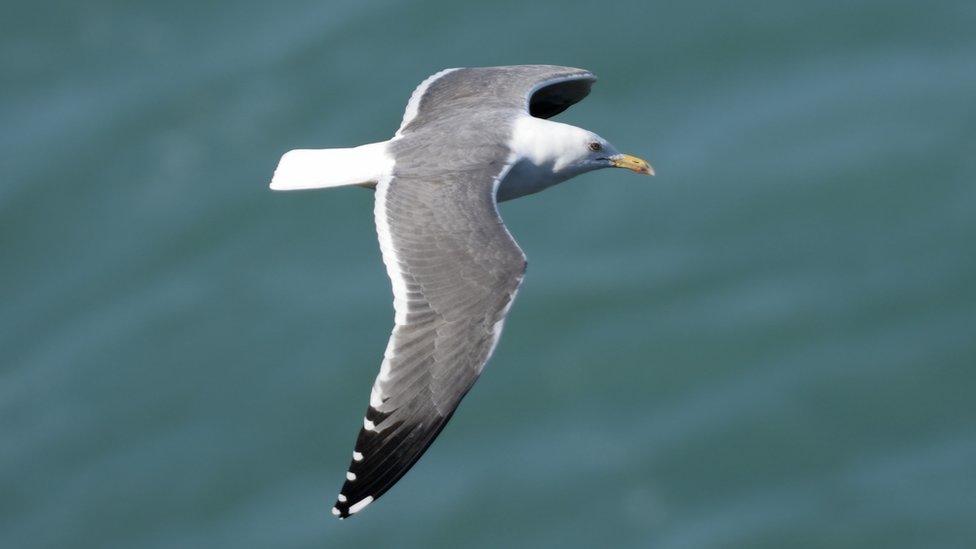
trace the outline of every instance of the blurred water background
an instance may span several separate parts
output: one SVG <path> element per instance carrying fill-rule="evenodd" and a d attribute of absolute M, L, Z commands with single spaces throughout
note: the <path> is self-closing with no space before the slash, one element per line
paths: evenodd
<path fill-rule="evenodd" d="M 976 538 L 976 6 L 971 1 L 684 2 L 248 2 L 59 2 L 6 4 L 0 26 L 0 435 L 0 546 L 5 548 L 484 547 L 972 547 Z M 595 130 L 624 150 L 649 158 L 660 174 L 652 180 L 609 169 L 502 207 L 503 216 L 529 257 L 530 269 L 498 351 L 482 378 L 430 452 L 392 491 L 353 520 L 338 522 L 330 514 L 392 322 L 391 294 L 374 236 L 371 192 L 356 188 L 277 195 L 265 187 L 280 154 L 291 148 L 349 146 L 391 137 L 410 92 L 425 76 L 446 66 L 549 63 L 590 68 L 601 78 L 590 97 L 557 119 Z"/>

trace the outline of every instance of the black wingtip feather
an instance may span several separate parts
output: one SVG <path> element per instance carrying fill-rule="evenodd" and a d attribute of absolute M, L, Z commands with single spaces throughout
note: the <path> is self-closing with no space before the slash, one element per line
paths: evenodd
<path fill-rule="evenodd" d="M 356 445 L 356 452 L 364 454 L 361 461 L 351 460 L 348 472 L 355 475 L 353 481 L 348 478 L 343 484 L 340 494 L 346 501 L 337 500 L 332 511 L 340 520 L 350 517 L 381 497 L 409 471 L 432 444 L 454 414 L 454 410 L 446 416 L 437 420 L 426 433 L 412 440 L 417 444 L 408 444 L 406 448 L 401 447 L 403 443 L 410 442 L 411 434 L 416 435 L 416 428 L 403 430 L 399 429 L 400 425 L 390 426 L 382 431 L 360 430 Z M 371 454 L 380 456 L 382 468 L 377 472 L 376 458 L 369 460 Z M 383 432 L 394 433 L 394 436 L 382 437 Z M 379 412 L 370 408 L 367 414 Z M 396 441 L 390 454 L 390 443 Z M 462 399 L 469 391 L 463 391 Z M 368 503 L 359 505 L 368 498 Z M 360 505 L 355 511 L 352 509 Z"/>

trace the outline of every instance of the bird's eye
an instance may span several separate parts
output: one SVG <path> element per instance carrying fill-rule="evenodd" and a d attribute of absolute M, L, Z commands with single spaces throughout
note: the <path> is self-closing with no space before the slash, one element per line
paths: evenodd
<path fill-rule="evenodd" d="M 603 147 L 602 146 L 599 142 L 590 142 L 588 146 L 590 151 L 598 152 L 596 151 L 601 151 Z"/>

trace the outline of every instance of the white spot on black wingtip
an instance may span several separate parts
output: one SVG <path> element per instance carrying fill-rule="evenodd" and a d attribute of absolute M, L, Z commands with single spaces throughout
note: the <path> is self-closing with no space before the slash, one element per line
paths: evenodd
<path fill-rule="evenodd" d="M 381 392 L 375 385 L 371 391 L 369 404 L 371 408 L 375 409 L 382 405 L 384 401 Z"/>
<path fill-rule="evenodd" d="M 349 472 L 347 472 L 346 475 L 347 480 L 350 481 L 355 481 L 357 477 L 355 473 Z"/>
<path fill-rule="evenodd" d="M 337 507 L 333 507 L 331 511 L 334 516 L 340 516 L 341 512 L 340 511 Z"/>
<path fill-rule="evenodd" d="M 357 462 L 362 461 L 364 456 L 363 455 L 363 454 L 357 451 L 353 451 L 353 460 Z"/>
<path fill-rule="evenodd" d="M 344 503 L 347 502 L 347 497 L 343 494 L 339 494 L 337 499 L 340 503 Z"/>
<path fill-rule="evenodd" d="M 356 513 L 371 503 L 375 499 L 371 496 L 367 496 L 367 497 L 353 505 L 349 509 L 349 514 L 353 514 Z"/>
<path fill-rule="evenodd" d="M 364 428 L 368 431 L 375 431 L 375 425 L 373 422 L 366 418 L 364 418 Z"/>

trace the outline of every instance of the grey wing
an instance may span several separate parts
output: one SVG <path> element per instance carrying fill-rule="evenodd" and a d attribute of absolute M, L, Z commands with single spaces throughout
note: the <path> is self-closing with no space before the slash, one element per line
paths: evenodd
<path fill-rule="evenodd" d="M 501 162 L 481 170 L 458 171 L 432 178 L 419 179 L 400 175 L 379 182 L 376 191 L 375 216 L 382 252 L 393 285 L 396 321 L 357 441 L 347 477 L 332 513 L 344 518 L 358 511 L 382 495 L 412 467 L 443 428 L 461 400 L 475 382 L 498 342 L 505 317 L 525 271 L 525 257 L 498 215 L 494 196 L 497 182 L 509 168 Z"/>
<path fill-rule="evenodd" d="M 547 65 L 517 65 L 511 66 L 446 69 L 433 75 L 420 84 L 409 100 L 404 117 L 397 135 L 402 135 L 431 123 L 447 120 L 477 109 L 512 109 L 529 112 L 534 117 L 549 118 L 558 114 L 587 96 L 596 78 L 591 72 L 577 68 Z"/>

